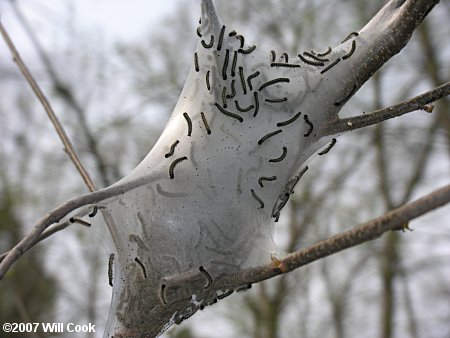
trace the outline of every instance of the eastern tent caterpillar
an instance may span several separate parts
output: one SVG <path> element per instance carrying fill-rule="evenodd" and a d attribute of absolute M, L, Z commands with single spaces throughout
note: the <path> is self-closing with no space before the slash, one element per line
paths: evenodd
<path fill-rule="evenodd" d="M 287 153 L 287 148 L 285 147 L 283 147 L 283 152 L 281 156 L 279 157 L 274 159 L 270 159 L 269 162 L 274 163 L 281 162 L 286 157 Z"/>
<path fill-rule="evenodd" d="M 238 33 L 234 30 L 229 33 L 229 37 L 232 37 L 236 35 Z"/>
<path fill-rule="evenodd" d="M 208 281 L 208 283 L 205 287 L 205 289 L 207 289 L 212 285 L 213 281 L 213 280 L 210 274 L 205 270 L 203 266 L 201 266 L 200 265 L 199 270 L 202 274 L 204 274 Z"/>
<path fill-rule="evenodd" d="M 80 218 L 76 217 L 72 217 L 68 220 L 72 223 L 78 223 L 85 226 L 90 227 L 91 225 L 92 224 Z"/>
<path fill-rule="evenodd" d="M 247 112 L 253 109 L 254 109 L 254 105 L 249 105 L 249 106 L 244 108 L 240 107 L 240 106 L 237 100 L 235 100 L 235 105 L 238 111 L 239 110 L 241 112 Z"/>
<path fill-rule="evenodd" d="M 204 40 L 201 40 L 201 43 L 204 48 L 208 49 L 212 47 L 214 43 L 214 37 L 215 36 L 211 35 L 210 42 L 208 45 Z"/>
<path fill-rule="evenodd" d="M 311 53 L 307 52 L 303 52 L 303 56 L 304 55 L 317 61 L 323 62 L 327 62 L 330 60 L 328 59 L 322 58 L 315 55 Z"/>
<path fill-rule="evenodd" d="M 266 181 L 274 181 L 278 178 L 276 176 L 272 176 L 270 177 L 260 177 L 258 180 L 259 185 L 262 187 L 264 187 L 263 182 Z"/>
<path fill-rule="evenodd" d="M 260 73 L 261 72 L 257 71 L 252 74 L 248 76 L 247 80 L 248 86 L 249 84 L 249 88 L 252 92 L 253 89 L 251 81 L 252 79 L 260 75 Z"/>
<path fill-rule="evenodd" d="M 144 277 L 146 280 L 147 276 L 145 266 L 143 264 L 136 256 L 135 258 L 135 262 L 138 263 L 138 264 L 141 268 L 143 272 Z"/>
<path fill-rule="evenodd" d="M 300 112 L 295 115 L 295 116 L 290 119 L 286 121 L 277 123 L 278 128 L 279 127 L 282 127 L 288 125 L 292 123 L 296 120 L 298 119 L 298 118 L 302 113 Z"/>
<path fill-rule="evenodd" d="M 226 49 L 225 59 L 224 62 L 222 70 L 222 76 L 225 81 L 227 78 L 227 74 L 226 74 L 229 61 L 229 49 Z"/>
<path fill-rule="evenodd" d="M 110 253 L 108 264 L 108 274 L 109 284 L 112 288 L 113 286 L 113 264 L 115 255 L 113 252 L 111 255 Z"/>
<path fill-rule="evenodd" d="M 226 89 L 228 88 L 224 87 L 223 86 L 222 95 L 222 103 L 224 108 L 227 108 L 226 97 Z"/>
<path fill-rule="evenodd" d="M 212 90 L 211 89 L 210 82 L 210 71 L 208 70 L 206 74 L 206 83 L 208 91 Z"/>
<path fill-rule="evenodd" d="M 245 54 L 249 54 L 253 52 L 256 49 L 256 45 L 252 45 L 254 46 L 247 48 L 249 49 L 243 49 L 241 48 L 237 51 L 240 53 Z"/>
<path fill-rule="evenodd" d="M 219 36 L 219 39 L 217 47 L 217 51 L 220 51 L 222 47 L 224 34 L 225 30 L 225 25 L 223 25 Z"/>
<path fill-rule="evenodd" d="M 201 113 L 201 117 L 204 125 L 207 131 L 207 134 L 211 134 L 211 130 L 210 129 L 204 113 L 202 111 Z"/>
<path fill-rule="evenodd" d="M 199 63 L 198 56 L 197 52 L 195 53 L 194 54 L 194 60 L 195 68 L 196 72 L 199 72 L 200 68 L 199 67 Z"/>
<path fill-rule="evenodd" d="M 342 60 L 339 58 L 338 58 L 325 68 L 321 71 L 321 74 L 323 74 L 329 70 L 333 67 Z"/>
<path fill-rule="evenodd" d="M 244 95 L 248 94 L 247 93 L 246 85 L 244 76 L 244 72 L 243 67 L 239 67 L 239 71 L 241 83 L 243 90 Z"/>
<path fill-rule="evenodd" d="M 188 194 L 186 193 L 180 193 L 164 191 L 161 186 L 160 184 L 156 184 L 156 189 L 159 194 L 165 197 L 170 198 L 182 198 L 188 196 Z"/>
<path fill-rule="evenodd" d="M 343 43 L 347 41 L 351 38 L 354 37 L 356 37 L 360 34 L 357 32 L 353 32 L 349 34 L 341 43 Z"/>
<path fill-rule="evenodd" d="M 270 53 L 271 55 L 271 61 L 272 63 L 276 61 L 276 52 L 273 50 L 272 49 Z"/>
<path fill-rule="evenodd" d="M 258 197 L 256 193 L 253 188 L 252 190 L 251 188 L 251 193 L 253 197 L 260 205 L 259 209 L 263 209 L 264 207 L 264 203 L 259 196 Z"/>
<path fill-rule="evenodd" d="M 235 72 L 237 63 L 238 55 L 236 51 L 234 51 L 234 55 L 232 63 L 231 72 L 231 76 L 234 77 L 235 77 Z"/>
<path fill-rule="evenodd" d="M 342 57 L 343 60 L 345 60 L 351 57 L 354 52 L 356 48 L 356 41 L 354 40 L 353 39 L 351 49 L 348 54 L 347 54 L 343 56 Z"/>
<path fill-rule="evenodd" d="M 280 63 L 271 63 L 271 67 L 278 67 L 295 68 L 300 68 L 301 66 L 297 64 Z"/>
<path fill-rule="evenodd" d="M 201 26 L 200 25 L 197 29 L 197 34 L 199 38 L 202 38 L 201 30 Z"/>
<path fill-rule="evenodd" d="M 165 305 L 167 305 L 167 302 L 165 298 L 165 293 L 166 285 L 164 284 L 161 285 L 160 294 L 160 298 L 161 302 Z"/>
<path fill-rule="evenodd" d="M 240 49 L 242 49 L 244 47 L 245 41 L 244 37 L 241 35 L 236 35 L 235 38 L 240 40 Z"/>
<path fill-rule="evenodd" d="M 254 92 L 255 108 L 255 110 L 253 115 L 255 118 L 258 113 L 259 111 L 259 97 L 257 92 Z"/>
<path fill-rule="evenodd" d="M 170 179 L 174 179 L 174 170 L 175 166 L 183 161 L 187 160 L 188 159 L 185 155 L 184 157 L 179 158 L 173 161 L 169 168 L 169 175 Z"/>
<path fill-rule="evenodd" d="M 350 99 L 352 95 L 356 92 L 357 88 L 357 85 L 355 84 L 350 93 L 345 97 L 341 100 L 334 103 L 335 107 L 336 105 L 337 107 L 342 105 Z"/>
<path fill-rule="evenodd" d="M 319 67 L 324 66 L 324 62 L 320 61 L 312 61 L 307 59 L 300 54 L 298 54 L 299 58 L 305 63 L 310 65 Z"/>
<path fill-rule="evenodd" d="M 333 147 L 336 143 L 338 141 L 334 138 L 333 138 L 327 148 L 317 154 L 320 155 L 324 155 L 328 153 Z"/>
<path fill-rule="evenodd" d="M 187 136 L 190 137 L 191 137 L 192 131 L 192 122 L 188 114 L 186 113 L 187 112 L 183 113 L 183 115 L 186 120 L 188 127 L 188 132 Z"/>
<path fill-rule="evenodd" d="M 287 101 L 289 99 L 286 97 L 282 98 L 270 99 L 265 99 L 265 102 L 272 103 L 282 103 Z"/>
<path fill-rule="evenodd" d="M 219 299 L 220 300 L 225 298 L 231 295 L 234 291 L 233 289 L 232 289 L 228 291 L 223 293 L 224 294 L 218 295 L 216 294 L 217 299 Z"/>
<path fill-rule="evenodd" d="M 305 114 L 304 116 L 304 120 L 307 125 L 308 125 L 309 129 L 304 135 L 306 137 L 307 137 L 312 133 L 313 129 L 313 125 L 310 120 L 309 121 L 308 115 Z"/>
<path fill-rule="evenodd" d="M 235 80 L 233 79 L 231 83 L 231 88 L 232 90 L 231 94 L 227 94 L 226 97 L 230 99 L 234 97 L 236 95 L 235 84 Z"/>
<path fill-rule="evenodd" d="M 166 155 L 165 153 L 165 158 L 169 158 L 170 157 L 174 154 L 175 148 L 179 143 L 179 140 L 177 140 L 171 145 L 170 150 Z"/>
<path fill-rule="evenodd" d="M 317 55 L 318 57 L 322 57 L 328 55 L 330 52 L 331 54 L 332 49 L 333 48 L 329 47 L 328 48 L 325 52 L 321 53 L 317 53 Z"/>
<path fill-rule="evenodd" d="M 94 205 L 93 207 L 93 211 L 92 212 L 87 215 L 92 218 L 93 217 L 97 214 L 98 210 L 98 207 Z"/>
<path fill-rule="evenodd" d="M 238 121 L 242 123 L 243 122 L 243 118 L 240 116 L 236 114 L 230 112 L 226 110 L 217 103 L 215 103 L 215 105 L 219 110 L 221 113 L 225 115 L 233 118 L 238 120 Z"/>
<path fill-rule="evenodd" d="M 272 137 L 282 132 L 281 128 L 280 130 L 277 130 L 268 134 L 263 137 L 258 141 L 258 145 L 262 145 L 265 141 L 271 137 Z"/>
<path fill-rule="evenodd" d="M 288 63 L 289 62 L 289 58 L 287 53 L 283 53 L 282 56 L 283 57 L 285 58 L 285 62 Z"/>
<path fill-rule="evenodd" d="M 243 286 L 241 287 L 236 289 L 236 292 L 241 292 L 249 290 L 252 286 L 252 284 L 247 284 L 249 285 Z"/>
<path fill-rule="evenodd" d="M 278 78 L 269 81 L 261 85 L 258 90 L 261 91 L 268 86 L 273 85 L 279 83 L 288 83 L 291 81 L 287 78 Z"/>

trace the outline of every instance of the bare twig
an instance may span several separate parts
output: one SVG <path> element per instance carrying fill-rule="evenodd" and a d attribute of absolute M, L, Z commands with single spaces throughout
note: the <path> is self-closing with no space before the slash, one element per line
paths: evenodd
<path fill-rule="evenodd" d="M 379 123 L 392 118 L 404 115 L 404 114 L 425 108 L 427 104 L 429 104 L 442 98 L 450 95 L 450 81 L 442 85 L 404 102 L 382 109 L 370 113 L 348 118 L 342 119 L 332 125 L 328 132 L 329 135 L 339 134 L 344 132 L 358 129 Z"/>
<path fill-rule="evenodd" d="M 352 229 L 317 243 L 305 249 L 293 253 L 278 262 L 255 268 L 249 268 L 233 275 L 225 281 L 220 281 L 216 282 L 216 287 L 225 289 L 230 286 L 228 283 L 235 285 L 243 285 L 255 283 L 286 273 L 305 265 L 344 250 L 364 243 L 379 237 L 386 232 L 392 230 L 401 230 L 407 222 L 438 208 L 450 203 L 450 184 L 417 200 L 397 208 L 386 214 Z"/>
<path fill-rule="evenodd" d="M 59 121 L 49 102 L 38 85 L 20 56 L 8 33 L 0 21 L 0 31 L 6 43 L 12 54 L 14 60 L 22 73 L 30 85 L 33 91 L 43 106 L 64 146 L 64 149 L 80 174 L 91 192 L 98 189 L 84 167 L 74 149 L 63 127 Z"/>

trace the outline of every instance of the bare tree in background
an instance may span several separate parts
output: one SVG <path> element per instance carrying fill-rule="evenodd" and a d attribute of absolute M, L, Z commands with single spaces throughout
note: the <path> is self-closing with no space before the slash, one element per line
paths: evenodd
<path fill-rule="evenodd" d="M 300 331 L 303 337 L 334 334 L 338 338 L 364 332 L 371 318 L 371 331 L 378 332 L 380 337 L 392 337 L 396 331 L 414 337 L 430 330 L 428 324 L 421 320 L 423 306 L 414 305 L 413 290 L 422 284 L 410 275 L 421 273 L 413 265 L 419 265 L 429 274 L 430 268 L 426 261 L 433 261 L 433 257 L 414 257 L 412 266 L 407 267 L 412 255 L 403 248 L 400 234 L 391 233 L 379 243 L 373 243 L 329 259 L 296 273 L 281 276 L 274 280 L 260 284 L 250 294 L 243 297 L 244 311 L 238 296 L 234 296 L 235 304 L 230 304 L 231 308 L 240 308 L 236 317 L 250 318 L 241 326 L 245 335 L 251 337 L 271 337 L 294 336 Z M 436 179 L 435 164 L 444 169 L 448 159 L 448 100 L 443 100 L 436 105 L 434 115 L 424 117 L 422 112 L 417 123 L 410 117 L 402 119 L 402 124 L 394 122 L 387 127 L 375 127 L 372 134 L 366 132 L 348 136 L 328 161 L 340 167 L 339 171 L 333 170 L 333 165 L 315 168 L 314 175 L 307 180 L 290 205 L 289 217 L 285 217 L 281 237 L 287 237 L 285 248 L 292 251 L 342 230 L 340 226 L 346 227 L 410 201 L 416 190 L 423 190 L 430 180 Z M 257 4 L 230 2 L 228 6 L 241 15 L 236 18 L 238 22 L 245 22 L 242 31 L 256 27 L 259 22 L 262 29 L 255 29 L 258 37 L 267 36 L 270 45 L 278 45 L 278 50 L 295 51 L 306 45 L 312 48 L 321 34 L 329 34 L 322 41 L 337 41 L 345 33 L 344 23 L 339 23 L 335 30 L 329 29 L 325 32 L 314 18 L 321 18 L 326 2 L 308 4 L 299 12 L 298 4 L 286 2 L 285 7 L 275 6 L 283 20 L 275 16 L 273 11 L 263 10 L 270 2 Z M 151 93 L 149 100 L 167 102 L 176 98 L 182 81 L 178 74 L 183 73 L 182 57 L 171 58 L 166 45 L 186 43 L 188 34 L 181 41 L 168 42 L 164 39 L 160 40 L 161 49 L 155 49 L 156 41 L 151 44 L 153 58 L 157 58 L 158 50 L 163 57 L 165 71 L 152 70 L 152 63 L 146 64 L 147 51 L 137 47 L 122 46 L 119 51 L 129 60 L 128 67 L 136 66 L 135 76 L 131 80 L 143 92 Z M 76 100 L 77 85 L 62 84 L 60 77 L 50 75 L 51 82 L 62 101 L 76 113 L 75 125 L 80 126 L 89 149 L 83 157 L 92 157 L 94 172 L 101 177 L 105 185 L 119 175 L 120 164 L 111 162 L 105 165 L 101 155 L 106 153 L 99 148 L 98 132 L 90 130 L 92 125 L 84 123 L 85 109 Z M 418 32 L 420 48 L 414 40 L 415 51 L 398 57 L 419 58 L 408 62 L 408 69 L 427 69 L 405 83 L 414 82 L 434 87 L 444 82 L 448 75 L 444 73 L 449 64 L 439 64 L 446 50 L 436 50 L 430 38 L 430 29 L 446 36 L 446 31 L 439 31 L 442 27 L 429 28 L 426 19 Z M 355 110 L 373 110 L 411 96 L 416 90 L 409 85 L 396 84 L 397 88 L 407 87 L 410 92 L 398 90 L 398 98 L 392 93 L 387 74 L 374 79 L 367 91 L 373 90 L 373 103 L 366 99 L 347 106 Z M 368 269 L 375 275 L 377 265 L 375 252 L 379 253 L 380 285 L 373 281 L 368 285 L 367 296 L 359 297 L 362 287 L 357 276 Z M 352 136 L 362 145 L 356 152 L 349 152 L 345 145 L 354 143 Z M 368 313 L 358 313 L 357 309 L 364 308 L 371 298 L 383 300 L 368 307 Z M 300 29 L 305 25 L 295 19 L 304 15 L 312 33 Z M 430 269 L 438 274 L 447 267 L 435 263 Z M 369 199 L 365 193 L 379 189 L 380 194 Z M 337 193 L 350 196 L 349 200 L 336 201 Z M 109 166 L 117 168 L 110 171 L 117 173 L 109 177 L 104 168 Z M 443 330 L 448 317 L 444 315 L 438 323 Z M 330 229 L 330 216 L 337 213 L 335 225 Z M 432 15 L 445 16 L 447 12 L 435 10 Z M 319 302 L 310 298 L 322 290 Z M 408 315 L 400 321 L 395 318 L 400 312 Z M 369 185 L 365 190 L 356 182 L 364 181 Z M 406 166 L 393 165 L 391 158 Z M 395 66 L 387 70 L 397 76 Z M 290 13 L 289 20 L 281 16 L 286 12 Z M 54 62 L 45 52 L 48 64 Z M 278 26 L 281 21 L 286 26 L 281 30 Z M 402 253 L 409 256 L 402 262 Z M 445 174 L 441 174 L 441 181 L 445 182 Z M 405 147 L 411 147 L 411 151 L 404 151 Z M 405 141 L 399 142 L 398 134 Z M 174 38 L 180 34 L 168 34 Z M 111 122 L 110 133 L 115 126 Z M 415 236 L 413 232 L 406 241 Z M 436 302 L 441 297 L 436 293 Z M 427 293 L 420 297 L 422 302 Z"/>

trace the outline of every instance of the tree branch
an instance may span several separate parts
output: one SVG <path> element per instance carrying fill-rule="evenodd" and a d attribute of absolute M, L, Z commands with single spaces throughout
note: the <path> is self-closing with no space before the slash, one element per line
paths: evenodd
<path fill-rule="evenodd" d="M 56 115 L 52 107 L 45 96 L 20 56 L 15 46 L 6 30 L 0 20 L 0 31 L 6 43 L 12 54 L 14 60 L 22 73 L 30 85 L 33 91 L 43 106 L 46 112 L 63 144 L 65 152 L 67 153 L 73 163 L 91 192 L 97 190 L 96 186 L 77 155 L 73 146 L 64 129 Z"/>
<path fill-rule="evenodd" d="M 256 283 L 294 270 L 300 267 L 352 247 L 359 245 L 377 238 L 386 232 L 392 230 L 403 230 L 408 222 L 431 211 L 450 203 L 450 184 L 415 201 L 411 202 L 391 211 L 386 214 L 352 229 L 319 242 L 305 249 L 290 254 L 285 258 L 274 263 L 259 267 L 247 269 L 235 274 L 224 281 L 219 281 L 214 287 L 224 289 L 228 288 L 232 285 L 243 285 Z"/>
<path fill-rule="evenodd" d="M 401 116 L 408 113 L 422 109 L 427 109 L 426 105 L 438 100 L 449 95 L 450 95 L 450 81 L 442 85 L 404 102 L 382 109 L 370 113 L 348 118 L 341 119 L 333 125 L 331 127 L 328 132 L 329 135 L 337 134 L 362 128 L 382 122 L 392 118 Z"/>

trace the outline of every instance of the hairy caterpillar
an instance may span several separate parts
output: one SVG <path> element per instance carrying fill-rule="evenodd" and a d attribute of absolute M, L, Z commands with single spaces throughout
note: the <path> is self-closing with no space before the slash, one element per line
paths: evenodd
<path fill-rule="evenodd" d="M 253 197 L 260 205 L 259 209 L 263 209 L 264 207 L 264 203 L 259 196 L 258 197 L 256 193 L 253 188 L 252 190 L 251 188 L 251 193 Z"/>
<path fill-rule="evenodd" d="M 242 123 L 243 122 L 243 118 L 242 117 L 238 115 L 233 113 L 226 110 L 217 103 L 215 103 L 215 105 L 219 110 L 221 113 L 225 115 L 233 118 L 238 120 L 238 121 Z"/>
<path fill-rule="evenodd" d="M 172 162 L 172 163 L 169 168 L 169 175 L 170 179 L 174 179 L 174 170 L 175 166 L 184 161 L 188 159 L 185 155 L 184 157 L 179 158 Z"/>
<path fill-rule="evenodd" d="M 175 148 L 179 143 L 179 140 L 177 140 L 171 145 L 170 150 L 169 152 L 165 154 L 165 158 L 169 158 L 170 157 L 174 154 Z"/>
<path fill-rule="evenodd" d="M 280 127 L 288 125 L 292 123 L 296 120 L 298 119 L 298 118 L 302 113 L 300 112 L 295 115 L 295 116 L 290 119 L 286 121 L 277 123 L 277 126 Z"/>
<path fill-rule="evenodd" d="M 287 153 L 287 148 L 285 147 L 282 148 L 283 152 L 282 155 L 279 157 L 274 159 L 270 159 L 269 162 L 274 163 L 281 162 L 286 157 Z"/>
<path fill-rule="evenodd" d="M 288 83 L 291 81 L 287 78 L 278 78 L 269 81 L 261 85 L 258 90 L 261 91 L 265 88 L 271 85 L 273 85 L 279 83 Z"/>
<path fill-rule="evenodd" d="M 336 143 L 338 141 L 334 138 L 333 138 L 327 148 L 317 154 L 320 155 L 324 155 L 328 153 L 333 147 Z"/>
<path fill-rule="evenodd" d="M 310 120 L 309 121 L 308 115 L 305 114 L 304 116 L 304 120 L 307 125 L 309 126 L 309 130 L 303 135 L 306 137 L 307 137 L 312 133 L 313 129 L 313 125 Z"/>
<path fill-rule="evenodd" d="M 266 140 L 282 132 L 282 130 L 277 130 L 275 131 L 270 133 L 261 138 L 258 142 L 258 145 L 262 145 Z"/>
<path fill-rule="evenodd" d="M 338 58 L 325 68 L 321 71 L 321 74 L 323 74 L 329 70 L 341 61 L 341 60 L 342 59 Z"/>
<path fill-rule="evenodd" d="M 188 135 L 186 136 L 191 137 L 192 131 L 192 122 L 188 114 L 186 113 L 187 112 L 183 113 L 183 115 L 186 120 L 188 127 Z"/>

